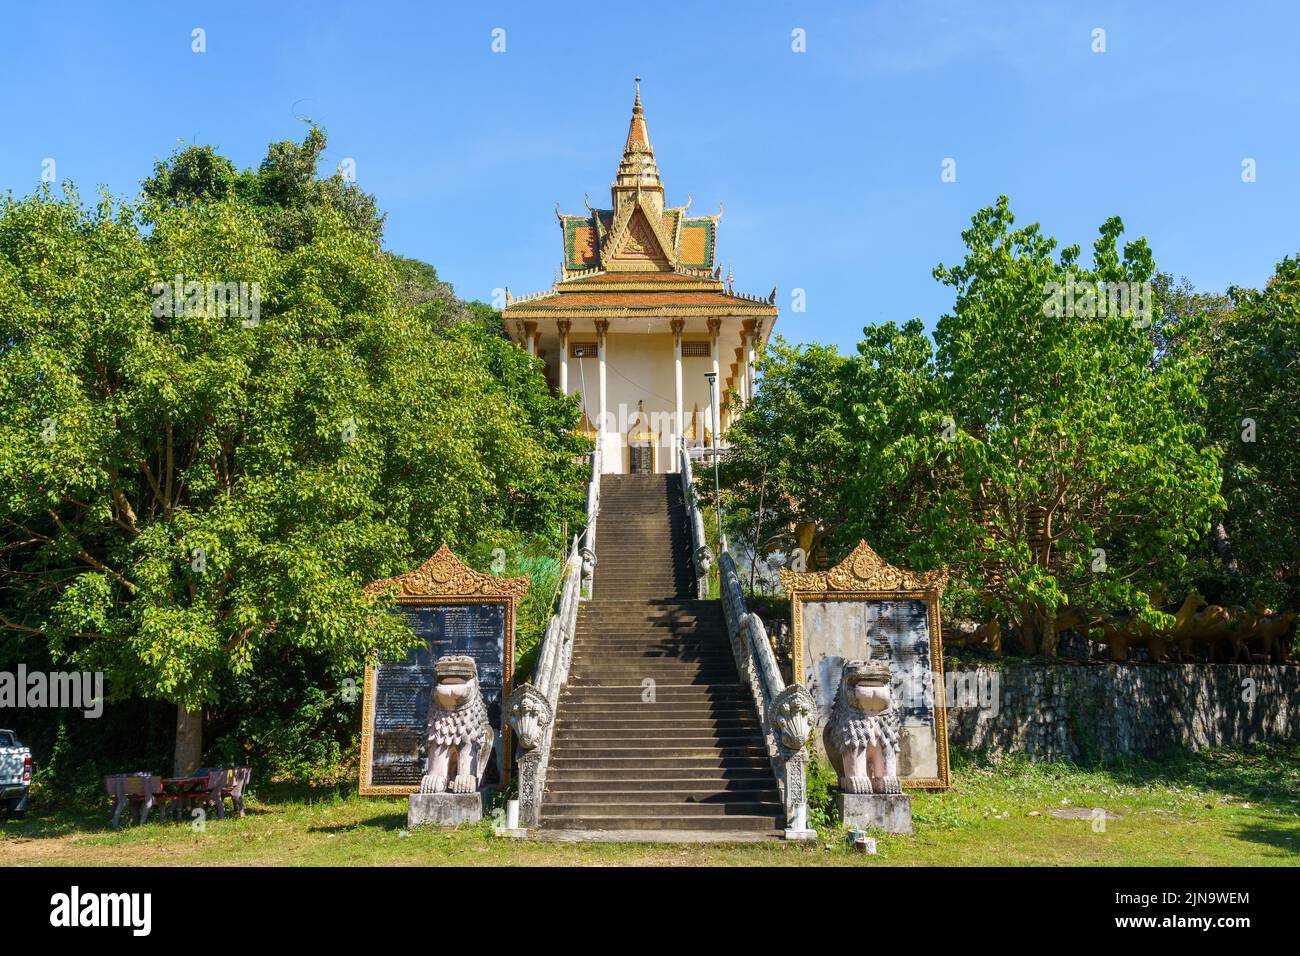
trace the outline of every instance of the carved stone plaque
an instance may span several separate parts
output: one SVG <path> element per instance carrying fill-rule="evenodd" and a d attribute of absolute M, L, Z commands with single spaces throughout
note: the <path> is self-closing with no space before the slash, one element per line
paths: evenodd
<path fill-rule="evenodd" d="M 891 663 L 891 695 L 901 714 L 899 779 L 908 788 L 946 788 L 949 780 L 939 601 L 947 576 L 945 571 L 914 573 L 888 565 L 863 541 L 844 561 L 829 571 L 798 573 L 783 569 L 780 578 L 791 600 L 796 680 L 803 682 L 818 704 L 819 728 L 826 724 L 846 659 L 887 660 Z M 820 747 L 821 734 L 813 734 Z"/>
<path fill-rule="evenodd" d="M 488 767 L 483 783 L 488 786 L 508 781 L 510 766 L 509 727 L 502 720 L 503 702 L 510 692 L 513 673 L 515 604 L 528 588 L 528 576 L 502 580 L 467 567 L 444 546 L 429 562 L 408 575 L 376 582 L 365 589 L 370 596 L 395 591 L 396 603 L 393 613 L 400 614 L 421 641 L 398 660 L 378 660 L 367 668 L 364 686 L 360 791 L 364 795 L 417 793 L 426 762 L 426 718 L 435 678 L 434 665 L 438 658 L 451 653 L 472 656 L 477 664 L 479 683 L 497 739 L 494 764 Z"/>

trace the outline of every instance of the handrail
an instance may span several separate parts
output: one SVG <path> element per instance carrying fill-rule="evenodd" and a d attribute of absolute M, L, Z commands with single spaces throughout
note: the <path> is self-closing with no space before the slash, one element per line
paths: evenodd
<path fill-rule="evenodd" d="M 720 590 L 726 624 L 736 663 L 743 682 L 749 686 L 764 730 L 770 761 L 784 800 L 787 824 L 786 837 L 792 839 L 810 839 L 816 834 L 807 828 L 806 770 L 808 755 L 808 740 L 816 721 L 816 704 L 801 683 L 785 684 L 762 620 L 748 609 L 733 558 L 727 548 L 725 538 L 720 537 L 722 551 L 718 559 Z M 689 511 L 697 499 L 688 453 L 682 446 L 682 480 Z M 700 516 L 697 507 L 691 517 L 693 537 Z M 701 522 L 699 534 L 702 540 L 703 532 Z"/>
<path fill-rule="evenodd" d="M 574 537 L 564 565 L 556 613 L 549 619 L 532 679 L 515 686 L 507 703 L 506 711 L 518 750 L 517 763 L 521 823 L 526 827 L 536 826 L 540 820 L 541 803 L 560 692 L 568 677 L 581 598 L 589 595 L 595 560 L 595 527 L 599 508 L 600 450 L 598 445 L 592 454 L 592 469 L 587 502 L 587 522 L 585 528 Z"/>
<path fill-rule="evenodd" d="M 709 569 L 714 562 L 714 557 L 706 538 L 702 514 L 698 506 L 698 496 L 694 485 L 692 465 L 690 453 L 684 442 L 679 447 L 679 467 L 691 534 L 692 553 L 697 583 L 697 597 L 701 599 L 707 598 Z"/>

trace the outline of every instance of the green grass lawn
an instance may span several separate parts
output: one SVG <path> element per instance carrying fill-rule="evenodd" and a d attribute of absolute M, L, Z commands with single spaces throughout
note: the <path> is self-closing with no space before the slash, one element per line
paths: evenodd
<path fill-rule="evenodd" d="M 245 819 L 209 820 L 203 833 L 171 821 L 108 830 L 108 800 L 77 811 L 35 810 L 25 820 L 0 823 L 0 863 L 38 865 L 200 864 L 409 865 L 1162 865 L 1300 865 L 1300 744 L 1294 742 L 1240 750 L 1184 754 L 1157 761 L 1143 760 L 1097 769 L 1007 761 L 989 765 L 958 762 L 949 792 L 912 794 L 916 831 L 911 837 L 879 836 L 879 855 L 869 857 L 848 846 L 843 830 L 825 829 L 816 845 L 767 843 L 734 845 L 557 844 L 495 838 L 488 823 L 445 832 L 422 828 L 405 835 L 405 798 L 363 798 L 350 791 L 306 791 L 276 786 L 261 788 Z M 1091 811 L 1097 807 L 1113 816 L 1099 833 L 1088 812 L 1079 820 L 1053 816 L 1052 811 Z"/>

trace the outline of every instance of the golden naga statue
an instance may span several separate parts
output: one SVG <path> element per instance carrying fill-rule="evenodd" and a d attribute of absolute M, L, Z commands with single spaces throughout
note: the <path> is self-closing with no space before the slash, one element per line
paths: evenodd
<path fill-rule="evenodd" d="M 1025 651 L 1055 657 L 1055 636 L 1072 629 L 1087 635 L 1089 630 L 1101 630 L 1101 648 L 1093 653 L 1114 662 L 1127 662 L 1139 648 L 1144 648 L 1151 662 L 1193 662 L 1202 657 L 1212 663 L 1286 663 L 1290 661 L 1293 629 L 1300 615 L 1296 610 L 1276 611 L 1257 603 L 1252 607 L 1210 605 L 1197 591 L 1191 591 L 1173 613 L 1173 625 L 1164 629 L 1151 626 L 1136 613 L 1098 614 L 1077 606 L 1064 607 L 1052 621 L 1053 640 Z M 944 622 L 944 646 L 965 649 L 988 647 L 995 658 L 1003 656 L 1001 621 L 996 617 L 981 625 L 973 622 Z M 1153 608 L 1166 607 L 1166 593 L 1159 587 L 1148 597 Z"/>
<path fill-rule="evenodd" d="M 1222 656 L 1227 663 L 1250 662 L 1260 658 L 1269 663 L 1286 663 L 1289 658 L 1290 643 L 1288 637 L 1297 618 L 1297 611 L 1277 612 L 1259 605 L 1252 609 L 1236 606 L 1210 605 L 1193 590 L 1174 613 L 1175 624 L 1169 629 L 1154 629 L 1135 614 L 1103 616 L 1095 624 L 1102 629 L 1107 658 L 1117 662 L 1129 660 L 1129 650 L 1145 647 L 1152 662 L 1167 660 L 1172 649 L 1179 661 L 1195 660 L 1198 648 L 1204 648 L 1209 662 L 1218 662 Z M 1158 591 L 1151 596 L 1152 605 L 1157 608 L 1163 604 L 1163 594 Z"/>

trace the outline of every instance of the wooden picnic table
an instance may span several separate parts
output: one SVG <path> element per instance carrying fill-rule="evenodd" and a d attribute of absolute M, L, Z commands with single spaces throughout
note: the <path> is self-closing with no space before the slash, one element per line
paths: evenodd
<path fill-rule="evenodd" d="M 145 823 L 154 805 L 160 805 L 160 812 L 165 815 L 170 806 L 177 816 L 193 804 L 216 802 L 219 818 L 224 819 L 224 798 L 229 796 L 240 817 L 244 817 L 243 788 L 249 779 L 250 771 L 247 767 L 214 768 L 201 768 L 188 775 L 176 777 L 163 777 L 146 773 L 139 773 L 105 776 L 104 781 L 105 791 L 115 799 L 112 824 L 115 829 L 119 827 L 122 812 L 129 803 L 137 802 L 141 804 L 139 822 Z"/>

